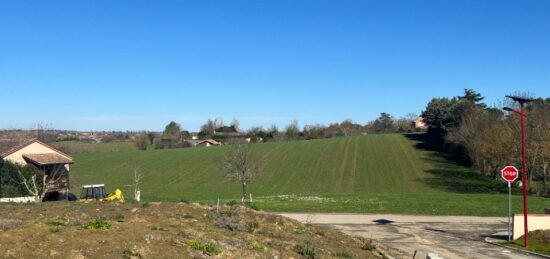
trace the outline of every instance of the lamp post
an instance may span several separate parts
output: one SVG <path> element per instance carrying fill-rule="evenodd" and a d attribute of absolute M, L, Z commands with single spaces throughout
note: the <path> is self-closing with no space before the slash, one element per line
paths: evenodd
<path fill-rule="evenodd" d="M 503 110 L 516 113 L 520 116 L 521 120 L 521 149 L 522 171 L 523 200 L 524 224 L 524 245 L 527 249 L 528 243 L 528 218 L 527 185 L 527 179 L 526 160 L 525 129 L 525 120 L 526 116 L 524 104 L 533 101 L 533 99 L 515 96 L 506 96 L 506 97 L 510 98 L 520 104 L 520 110 L 513 109 L 509 107 L 504 107 Z"/>

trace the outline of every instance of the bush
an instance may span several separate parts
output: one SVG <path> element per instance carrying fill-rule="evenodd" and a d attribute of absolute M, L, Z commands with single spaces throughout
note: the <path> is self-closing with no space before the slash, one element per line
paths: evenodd
<path fill-rule="evenodd" d="M 202 251 L 204 254 L 209 255 L 217 255 L 221 253 L 222 251 L 221 249 L 216 247 L 213 245 L 195 240 L 189 239 L 191 240 L 186 240 L 185 243 L 193 249 L 195 250 Z"/>
<path fill-rule="evenodd" d="M 376 248 L 374 244 L 373 245 L 372 240 L 368 240 L 370 241 L 365 242 L 361 248 L 364 250 L 371 251 L 372 251 Z"/>
<path fill-rule="evenodd" d="M 111 228 L 112 226 L 110 223 L 103 218 L 96 218 L 98 219 L 93 219 L 84 225 L 84 228 L 89 229 L 94 229 L 107 230 Z"/>
<path fill-rule="evenodd" d="M 255 219 L 251 221 L 248 224 L 249 228 L 252 229 L 258 229 L 260 226 L 260 221 L 259 223 L 258 219 Z"/>
<path fill-rule="evenodd" d="M 250 248 L 260 252 L 263 252 L 267 250 L 267 247 L 264 245 L 258 242 L 253 242 L 255 243 L 250 244 Z"/>
<path fill-rule="evenodd" d="M 314 248 L 313 247 L 298 245 L 296 247 L 296 252 L 301 255 L 307 258 L 313 259 L 316 258 L 316 253 Z"/>
<path fill-rule="evenodd" d="M 244 205 L 249 208 L 256 211 L 260 211 L 259 210 L 258 206 L 254 203 L 248 202 L 247 201 Z"/>
<path fill-rule="evenodd" d="M 222 228 L 228 229 L 232 231 L 246 232 L 250 232 L 251 230 L 250 226 L 248 224 L 244 224 L 240 222 L 240 218 L 237 214 L 229 213 L 221 213 L 220 216 L 215 219 L 214 224 L 219 227 Z"/>
<path fill-rule="evenodd" d="M 234 206 L 238 204 L 239 203 L 235 200 L 232 200 L 227 203 L 225 204 L 229 206 Z"/>

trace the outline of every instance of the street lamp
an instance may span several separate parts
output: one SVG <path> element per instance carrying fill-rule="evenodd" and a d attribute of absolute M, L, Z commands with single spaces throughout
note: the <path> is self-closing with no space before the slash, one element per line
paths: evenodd
<path fill-rule="evenodd" d="M 534 99 L 515 96 L 511 96 L 507 95 L 506 97 L 510 98 L 520 104 L 520 111 L 509 107 L 504 107 L 503 110 L 516 113 L 516 114 L 520 115 L 521 121 L 521 149 L 522 171 L 522 180 L 523 192 L 524 230 L 524 245 L 527 249 L 528 243 L 528 222 L 527 217 L 528 217 L 527 194 L 527 179 L 526 161 L 525 129 L 525 121 L 526 115 L 524 107 L 525 103 L 533 101 Z"/>

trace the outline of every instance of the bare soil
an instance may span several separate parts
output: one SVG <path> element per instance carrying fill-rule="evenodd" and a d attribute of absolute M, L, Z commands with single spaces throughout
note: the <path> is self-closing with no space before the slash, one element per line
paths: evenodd
<path fill-rule="evenodd" d="M 240 206 L 222 206 L 218 213 L 215 207 L 192 204 L 174 203 L 116 204 L 112 203 L 94 204 L 59 202 L 34 204 L 0 204 L 0 257 L 6 258 L 192 258 L 378 258 L 378 251 L 371 246 L 369 241 L 363 238 L 349 236 L 327 228 L 305 224 L 282 216 L 259 212 Z"/>

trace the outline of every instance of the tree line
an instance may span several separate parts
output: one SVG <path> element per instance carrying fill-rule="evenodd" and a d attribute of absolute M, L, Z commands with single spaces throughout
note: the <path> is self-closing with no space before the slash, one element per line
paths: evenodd
<path fill-rule="evenodd" d="M 484 98 L 481 94 L 471 89 L 465 89 L 462 96 L 434 98 L 428 103 L 421 116 L 429 127 L 428 133 L 430 145 L 438 150 L 446 152 L 460 162 L 468 164 L 474 169 L 482 174 L 496 179 L 500 179 L 500 170 L 507 165 L 515 165 L 520 168 L 521 163 L 520 152 L 521 148 L 520 133 L 520 116 L 513 112 L 506 112 L 502 108 L 506 106 L 518 109 L 517 104 L 505 99 L 497 105 L 489 106 L 483 102 Z M 528 183 L 528 188 L 533 194 L 550 196 L 550 99 L 538 98 L 526 105 L 526 132 Z M 520 96 L 529 97 L 528 93 L 516 93 Z"/>
<path fill-rule="evenodd" d="M 199 139 L 213 139 L 224 143 L 233 144 L 240 143 L 246 140 L 250 143 L 279 141 L 308 140 L 376 133 L 394 133 L 417 132 L 423 130 L 415 128 L 413 121 L 419 117 L 412 112 L 396 120 L 390 113 L 382 112 L 378 118 L 363 125 L 355 122 L 349 119 L 327 125 L 319 124 L 309 124 L 302 127 L 296 119 L 293 120 L 287 125 L 281 129 L 277 125 L 273 124 L 267 128 L 260 126 L 253 126 L 246 130 L 241 130 L 239 120 L 234 118 L 229 125 L 224 124 L 224 120 L 219 118 L 213 119 L 209 119 L 200 127 L 200 131 L 197 134 Z M 180 124 L 172 121 L 165 126 L 164 131 L 160 133 L 152 132 L 143 132 L 137 135 L 134 140 L 139 149 L 145 150 L 151 147 L 160 149 L 190 147 L 191 133 L 183 128 Z"/>

